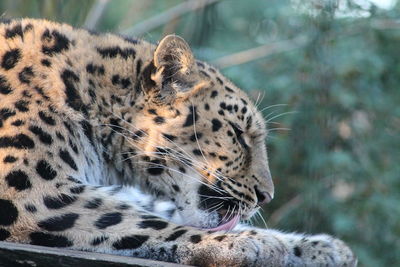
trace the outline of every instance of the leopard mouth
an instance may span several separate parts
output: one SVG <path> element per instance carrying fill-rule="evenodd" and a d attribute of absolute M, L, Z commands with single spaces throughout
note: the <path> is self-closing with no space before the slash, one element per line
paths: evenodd
<path fill-rule="evenodd" d="M 223 209 L 218 211 L 219 221 L 218 225 L 213 227 L 204 227 L 200 229 L 216 232 L 214 231 L 231 231 L 239 222 L 241 218 L 240 214 L 239 214 L 235 212 L 229 213 L 229 210 Z"/>
<path fill-rule="evenodd" d="M 232 218 L 227 221 L 222 223 L 218 226 L 213 228 L 205 229 L 207 230 L 215 232 L 216 231 L 229 231 L 233 230 L 235 226 L 239 223 L 240 219 L 240 215 L 238 214 L 237 214 L 232 217 Z"/>
<path fill-rule="evenodd" d="M 236 199 L 231 195 L 227 193 L 214 190 L 204 185 L 202 185 L 199 190 L 199 208 L 207 212 L 211 216 L 215 218 L 214 223 L 205 227 L 204 226 L 200 229 L 211 231 L 229 231 L 233 229 L 239 222 L 243 215 L 239 212 L 241 205 L 242 205 L 240 201 Z"/>

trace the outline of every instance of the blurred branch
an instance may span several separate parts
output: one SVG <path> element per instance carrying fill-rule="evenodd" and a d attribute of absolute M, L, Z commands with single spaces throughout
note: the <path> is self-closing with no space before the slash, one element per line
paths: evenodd
<path fill-rule="evenodd" d="M 306 36 L 300 36 L 290 40 L 281 41 L 270 44 L 266 44 L 255 48 L 253 48 L 222 57 L 213 61 L 212 64 L 220 68 L 225 68 L 246 63 L 260 58 L 300 48 L 302 46 L 306 43 Z"/>
<path fill-rule="evenodd" d="M 288 202 L 283 205 L 278 209 L 274 212 L 272 213 L 268 220 L 268 224 L 272 227 L 275 227 L 280 220 L 289 212 L 297 206 L 303 201 L 300 195 L 297 195 L 297 196 L 293 198 Z"/>
<path fill-rule="evenodd" d="M 122 34 L 129 35 L 139 36 L 154 29 L 167 23 L 170 21 L 175 19 L 185 14 L 196 10 L 217 2 L 221 0 L 188 0 L 152 17 L 125 30 L 121 31 Z"/>
<path fill-rule="evenodd" d="M 109 1 L 110 0 L 97 0 L 90 10 L 83 25 L 84 28 L 89 29 L 93 29 L 96 27 L 97 23 L 101 17 Z"/>
<path fill-rule="evenodd" d="M 374 28 L 378 30 L 388 30 L 393 29 L 397 30 L 400 29 L 400 20 L 386 19 L 373 19 L 372 21 L 371 19 L 371 24 L 372 28 Z"/>

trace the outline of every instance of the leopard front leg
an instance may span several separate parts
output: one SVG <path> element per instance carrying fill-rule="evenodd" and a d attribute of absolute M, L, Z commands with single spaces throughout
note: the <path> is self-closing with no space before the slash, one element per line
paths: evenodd
<path fill-rule="evenodd" d="M 259 235 L 253 231 L 246 231 L 239 233 L 208 232 L 190 227 L 177 225 L 150 214 L 133 201 L 129 201 L 118 192 L 119 188 L 111 187 L 97 187 L 80 184 L 71 179 L 66 181 L 55 190 L 48 190 L 43 194 L 37 194 L 26 197 L 15 198 L 12 205 L 16 215 L 13 215 L 13 223 L 4 227 L 9 234 L 5 240 L 52 247 L 59 247 L 137 257 L 202 266 L 285 266 L 290 252 L 280 240 L 271 235 Z"/>
<path fill-rule="evenodd" d="M 241 229 L 236 235 L 232 234 L 221 235 L 223 238 L 210 235 L 206 240 L 213 238 L 217 240 L 226 240 L 215 247 L 207 242 L 203 244 L 209 247 L 200 251 L 206 251 L 205 255 L 197 252 L 195 261 L 188 263 L 203 266 L 230 266 L 302 266 L 347 267 L 357 266 L 357 259 L 349 247 L 342 241 L 326 234 L 314 235 L 309 236 L 300 234 L 284 233 L 274 230 L 269 230 L 253 228 Z M 213 262 L 213 259 L 221 259 L 218 255 L 206 257 L 213 254 L 214 249 L 225 256 L 229 259 L 235 259 L 228 263 L 218 262 Z M 236 250 L 231 244 L 237 244 Z M 210 265 L 206 264 L 213 263 Z"/>
<path fill-rule="evenodd" d="M 284 246 L 288 252 L 289 255 L 284 266 L 357 266 L 357 259 L 351 249 L 342 241 L 329 235 L 324 234 L 314 235 L 306 235 L 294 233 L 286 233 L 275 230 L 255 228 L 243 225 L 239 225 L 233 230 L 236 232 L 251 231 L 258 234 L 260 236 L 272 236 L 280 241 Z"/>
<path fill-rule="evenodd" d="M 293 235 L 286 235 L 276 231 L 264 230 L 244 230 L 236 233 L 210 232 L 189 227 L 177 225 L 150 214 L 141 208 L 141 199 L 128 199 L 126 194 L 121 194 L 121 190 L 117 187 L 97 187 L 80 184 L 72 179 L 68 179 L 55 190 L 49 190 L 44 194 L 33 194 L 28 197 L 16 197 L 13 202 L 8 202 L 8 209 L 15 211 L 13 217 L 13 223 L 4 227 L 9 234 L 5 240 L 54 247 L 64 247 L 79 250 L 92 251 L 167 261 L 200 266 L 281 266 L 306 265 L 315 266 L 323 260 L 331 266 L 337 263 L 335 254 L 328 254 L 329 250 L 324 248 L 326 244 L 321 242 L 321 255 L 316 255 L 320 261 L 313 260 L 313 249 L 318 253 L 313 246 L 315 239 L 310 238 L 306 240 Z M 332 255 L 333 260 L 329 261 L 326 255 Z M 338 241 L 334 241 L 335 247 L 340 247 Z"/>
<path fill-rule="evenodd" d="M 350 266 L 357 266 L 357 259 L 351 249 L 342 241 L 329 235 L 323 234 L 306 236 L 293 234 L 286 234 L 285 238 L 288 240 L 292 254 L 291 259 L 293 259 L 297 262 L 301 262 L 301 265 L 306 266 Z"/>
<path fill-rule="evenodd" d="M 269 235 L 261 234 L 256 231 L 251 230 L 238 233 L 226 233 L 222 232 L 208 233 L 202 233 L 201 238 L 190 236 L 189 239 L 192 243 L 186 242 L 183 247 L 183 252 L 179 262 L 197 266 L 251 266 L 257 267 L 268 266 L 288 266 L 290 253 L 284 243 L 273 235 Z"/>

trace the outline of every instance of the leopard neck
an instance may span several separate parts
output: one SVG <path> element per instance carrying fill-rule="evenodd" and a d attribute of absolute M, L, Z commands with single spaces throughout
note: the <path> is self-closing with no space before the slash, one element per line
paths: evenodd
<path fill-rule="evenodd" d="M 116 48 L 113 50 L 107 46 L 106 47 L 96 48 L 96 53 L 100 53 L 102 59 L 98 62 L 92 62 L 84 66 L 86 73 L 79 75 L 82 77 L 80 85 L 80 94 L 84 103 L 89 103 L 86 106 L 88 111 L 82 110 L 94 127 L 94 133 L 95 137 L 101 144 L 104 151 L 103 156 L 106 161 L 113 164 L 115 168 L 119 173 L 118 177 L 130 176 L 129 171 L 128 161 L 124 160 L 121 155 L 128 152 L 123 150 L 130 146 L 125 144 L 128 136 L 132 137 L 132 131 L 136 126 L 135 114 L 141 113 L 145 104 L 144 96 L 140 84 L 140 77 L 142 73 L 151 62 L 153 53 L 153 45 L 144 42 L 140 44 L 135 44 L 126 48 Z M 122 55 L 113 56 L 119 53 Z M 130 52 L 130 56 L 125 56 Z"/>

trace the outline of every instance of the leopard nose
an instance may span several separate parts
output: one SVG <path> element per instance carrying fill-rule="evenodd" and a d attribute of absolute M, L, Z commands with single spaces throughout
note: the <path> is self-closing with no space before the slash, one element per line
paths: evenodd
<path fill-rule="evenodd" d="M 256 185 L 255 187 L 254 187 L 257 198 L 257 204 L 260 206 L 264 204 L 268 203 L 273 199 L 273 195 L 272 197 L 271 194 L 265 191 L 260 191 Z"/>

